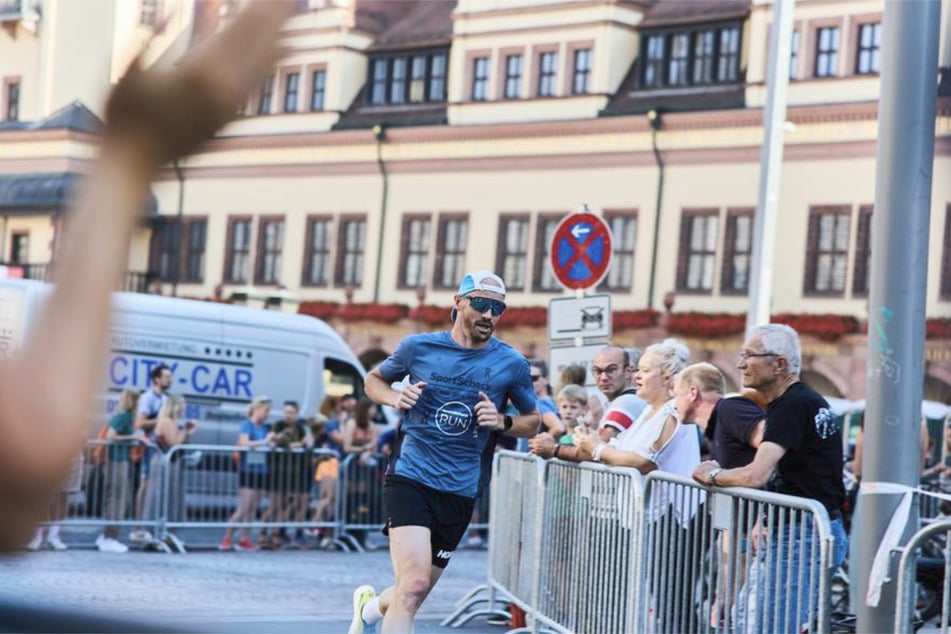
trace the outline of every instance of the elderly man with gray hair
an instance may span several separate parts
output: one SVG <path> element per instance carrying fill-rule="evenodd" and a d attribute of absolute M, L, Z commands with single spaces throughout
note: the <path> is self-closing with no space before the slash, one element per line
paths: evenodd
<path fill-rule="evenodd" d="M 768 401 L 766 426 L 762 440 L 751 463 L 734 469 L 723 469 L 714 461 L 703 462 L 694 471 L 693 478 L 701 484 L 723 487 L 738 486 L 760 488 L 769 482 L 773 491 L 819 501 L 827 510 L 834 539 L 834 566 L 840 565 L 844 559 L 848 544 L 842 521 L 845 494 L 842 477 L 843 455 L 838 424 L 826 400 L 799 380 L 801 357 L 799 337 L 795 330 L 786 325 L 770 324 L 755 328 L 743 346 L 737 366 L 741 371 L 743 386 L 757 389 Z M 765 620 L 756 631 L 799 631 L 809 626 L 810 603 L 814 605 L 815 597 L 807 599 L 807 588 L 819 575 L 815 529 L 810 520 L 768 522 L 773 529 L 768 541 L 765 605 L 770 607 L 760 618 Z M 801 557 L 812 557 L 814 561 L 802 562 Z"/>

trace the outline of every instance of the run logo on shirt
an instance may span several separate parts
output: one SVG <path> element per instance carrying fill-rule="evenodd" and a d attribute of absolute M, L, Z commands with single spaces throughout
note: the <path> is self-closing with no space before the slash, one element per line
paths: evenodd
<path fill-rule="evenodd" d="M 839 428 L 836 421 L 835 415 L 827 408 L 820 408 L 817 413 L 814 420 L 816 432 L 821 439 L 826 439 L 839 432 Z"/>
<path fill-rule="evenodd" d="M 434 417 L 435 422 L 439 430 L 444 434 L 450 436 L 457 436 L 466 433 L 469 429 L 472 418 L 472 412 L 467 404 L 457 401 L 451 401 L 440 406 L 436 411 Z"/>

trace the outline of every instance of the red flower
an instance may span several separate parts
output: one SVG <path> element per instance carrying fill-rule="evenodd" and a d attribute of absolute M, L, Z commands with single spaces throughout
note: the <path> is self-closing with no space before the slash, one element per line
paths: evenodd
<path fill-rule="evenodd" d="M 793 328 L 801 335 L 809 335 L 814 336 L 824 341 L 835 341 L 845 335 L 859 332 L 860 328 L 858 320 L 854 316 L 830 314 L 810 314 L 806 313 L 800 314 L 783 313 L 772 316 L 771 322 L 786 324 Z"/>
<path fill-rule="evenodd" d="M 746 324 L 746 316 L 742 314 L 710 313 L 688 312 L 686 313 L 673 313 L 668 316 L 665 322 L 665 326 L 668 333 L 689 337 L 704 339 L 709 339 L 736 335 L 744 332 Z"/>
<path fill-rule="evenodd" d="M 613 311 L 612 318 L 612 324 L 613 330 L 650 328 L 656 326 L 659 320 L 660 313 L 652 309 L 642 309 L 640 310 L 625 310 Z"/>
<path fill-rule="evenodd" d="M 926 320 L 926 339 L 951 339 L 951 319 L 945 318 L 932 318 Z"/>
<path fill-rule="evenodd" d="M 448 327 L 450 320 L 450 315 L 451 309 L 445 306 L 427 305 L 418 305 L 409 312 L 409 318 L 418 322 L 433 326 L 443 325 Z"/>

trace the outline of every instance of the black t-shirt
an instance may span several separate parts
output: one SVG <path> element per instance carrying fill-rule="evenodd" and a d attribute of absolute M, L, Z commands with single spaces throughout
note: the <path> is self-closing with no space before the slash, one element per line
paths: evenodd
<path fill-rule="evenodd" d="M 779 462 L 770 489 L 774 491 L 817 500 L 834 516 L 841 512 L 845 499 L 843 480 L 843 458 L 842 441 L 837 420 L 823 397 L 799 381 L 791 386 L 778 398 L 769 404 L 767 411 L 767 423 L 763 440 L 775 443 L 785 448 L 786 452 Z"/>
<path fill-rule="evenodd" d="M 749 399 L 741 397 L 722 398 L 715 407 L 708 424 L 708 430 L 712 428 L 712 456 L 725 469 L 742 467 L 752 462 L 756 451 L 748 442 L 758 423 L 766 418 L 766 411 Z"/>

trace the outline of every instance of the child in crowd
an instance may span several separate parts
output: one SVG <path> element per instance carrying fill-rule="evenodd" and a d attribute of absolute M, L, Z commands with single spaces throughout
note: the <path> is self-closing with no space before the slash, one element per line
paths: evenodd
<path fill-rule="evenodd" d="M 567 433 L 561 436 L 558 440 L 559 444 L 568 445 L 573 445 L 572 435 L 576 426 L 581 425 L 588 427 L 592 426 L 588 409 L 588 393 L 584 387 L 574 384 L 567 384 L 559 390 L 556 400 L 561 418 L 567 429 Z"/>

